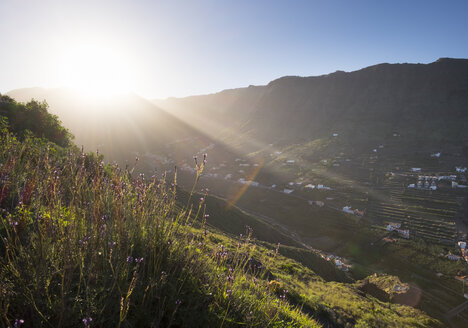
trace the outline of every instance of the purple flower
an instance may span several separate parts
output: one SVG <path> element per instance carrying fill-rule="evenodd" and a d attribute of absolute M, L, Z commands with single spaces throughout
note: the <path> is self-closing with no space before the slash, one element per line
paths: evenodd
<path fill-rule="evenodd" d="M 177 299 L 175 302 L 176 305 L 178 306 L 183 302 L 179 299 Z"/>
<path fill-rule="evenodd" d="M 137 263 L 142 263 L 144 259 L 143 257 L 139 258 L 136 258 L 135 261 Z"/>
<path fill-rule="evenodd" d="M 91 323 L 94 320 L 90 317 L 87 317 L 82 319 L 83 323 L 86 326 L 84 327 L 89 327 Z"/>
<path fill-rule="evenodd" d="M 128 256 L 126 260 L 128 263 L 132 263 L 133 261 L 133 257 L 132 256 Z"/>
<path fill-rule="evenodd" d="M 24 320 L 22 319 L 16 319 L 14 324 L 14 328 L 17 328 L 21 326 L 24 322 Z"/>

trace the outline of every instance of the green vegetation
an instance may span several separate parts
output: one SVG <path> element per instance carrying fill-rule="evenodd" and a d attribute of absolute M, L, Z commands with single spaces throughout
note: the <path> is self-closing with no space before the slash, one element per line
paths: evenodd
<path fill-rule="evenodd" d="M 71 135 L 60 123 L 57 116 L 49 114 L 47 110 L 48 106 L 46 102 L 40 102 L 33 100 L 25 104 L 16 102 L 16 101 L 8 96 L 2 96 L 0 93 L 0 116 L 5 117 L 8 121 L 10 128 L 10 130 L 23 140 L 27 133 L 32 133 L 35 137 L 44 138 L 63 147 L 71 145 Z"/>
<path fill-rule="evenodd" d="M 74 147 L 63 148 L 52 138 L 39 140 L 17 125 L 15 132 L 21 139 L 17 139 L 3 121 L 0 138 L 0 237 L 0 320 L 4 326 L 13 326 L 16 320 L 24 320 L 27 325 L 67 327 L 85 326 L 208 327 L 290 327 L 347 326 L 365 327 L 438 326 L 437 322 L 419 311 L 405 306 L 386 303 L 361 293 L 354 285 L 325 281 L 308 268 L 280 254 L 301 254 L 293 248 L 284 249 L 266 244 L 262 246 L 255 243 L 250 229 L 235 239 L 207 227 L 205 196 L 195 202 L 176 201 L 176 187 L 166 183 L 165 179 L 154 176 L 147 180 L 144 175 L 134 176 L 133 169 L 123 171 L 116 165 L 104 164 L 101 156 L 82 153 Z"/>

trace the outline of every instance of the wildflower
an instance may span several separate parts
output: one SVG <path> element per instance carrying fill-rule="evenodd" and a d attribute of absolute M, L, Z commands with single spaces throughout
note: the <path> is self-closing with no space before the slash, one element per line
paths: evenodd
<path fill-rule="evenodd" d="M 132 256 L 128 256 L 126 260 L 128 263 L 132 263 L 133 261 L 133 257 Z"/>
<path fill-rule="evenodd" d="M 22 319 L 16 319 L 14 324 L 14 328 L 17 328 L 21 326 L 24 322 L 24 320 Z"/>
<path fill-rule="evenodd" d="M 85 317 L 87 318 L 83 318 L 82 321 L 85 326 L 86 327 L 90 327 L 90 325 L 93 320 L 91 317 Z"/>
<path fill-rule="evenodd" d="M 280 247 L 280 243 L 279 244 L 278 242 L 277 247 L 275 251 L 277 255 Z"/>
<path fill-rule="evenodd" d="M 142 263 L 144 259 L 143 257 L 139 258 L 136 258 L 135 261 L 137 263 Z"/>
<path fill-rule="evenodd" d="M 108 243 L 111 248 L 115 246 L 117 244 L 115 243 L 117 242 L 113 241 Z"/>
<path fill-rule="evenodd" d="M 183 302 L 179 299 L 177 299 L 175 302 L 176 305 L 178 306 Z"/>

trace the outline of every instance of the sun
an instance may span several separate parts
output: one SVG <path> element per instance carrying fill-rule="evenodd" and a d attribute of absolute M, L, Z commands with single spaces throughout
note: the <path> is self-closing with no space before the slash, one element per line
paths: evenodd
<path fill-rule="evenodd" d="M 62 80 L 64 85 L 76 90 L 85 96 L 95 98 L 110 97 L 130 91 L 132 78 L 131 70 L 132 62 L 122 50 L 97 43 L 81 43 L 72 45 L 65 50 L 61 57 Z"/>

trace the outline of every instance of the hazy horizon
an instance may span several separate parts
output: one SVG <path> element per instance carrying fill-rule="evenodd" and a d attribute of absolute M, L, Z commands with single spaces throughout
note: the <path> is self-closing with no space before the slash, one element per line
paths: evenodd
<path fill-rule="evenodd" d="M 180 97 L 217 92 L 221 90 L 252 85 L 261 85 L 285 75 L 313 76 L 331 73 L 337 70 L 350 71 L 381 63 L 430 63 L 441 57 L 465 58 L 468 48 L 464 31 L 468 25 L 462 14 L 468 10 L 468 3 L 456 1 L 444 6 L 435 1 L 406 3 L 401 1 L 386 4 L 363 1 L 352 3 L 339 1 L 323 3 L 298 1 L 286 4 L 262 1 L 253 3 L 241 2 L 230 4 L 213 1 L 168 3 L 145 1 L 105 1 L 97 3 L 90 1 L 62 3 L 58 1 L 5 1 L 0 4 L 0 25 L 7 51 L 0 65 L 0 90 L 4 92 L 25 87 L 69 87 L 82 88 L 92 92 L 105 92 L 130 91 L 150 99 L 155 98 Z"/>

